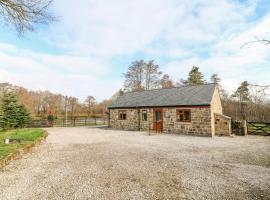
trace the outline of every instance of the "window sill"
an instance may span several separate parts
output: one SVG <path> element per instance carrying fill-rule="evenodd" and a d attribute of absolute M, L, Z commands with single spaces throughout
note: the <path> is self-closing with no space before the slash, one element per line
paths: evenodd
<path fill-rule="evenodd" d="M 187 122 L 177 121 L 175 122 L 180 124 L 187 125 L 191 125 L 193 123 L 191 122 Z"/>

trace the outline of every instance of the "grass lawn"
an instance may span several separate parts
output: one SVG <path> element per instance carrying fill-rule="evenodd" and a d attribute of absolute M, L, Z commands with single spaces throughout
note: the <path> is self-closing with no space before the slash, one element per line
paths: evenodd
<path fill-rule="evenodd" d="M 0 131 L 0 159 L 4 158 L 6 156 L 14 151 L 15 151 L 21 148 L 25 145 L 33 143 L 38 139 L 42 137 L 46 134 L 44 130 L 40 129 L 15 129 L 17 130 L 4 131 Z M 16 139 L 20 139 L 22 143 L 18 144 L 5 144 L 5 141 L 3 141 L 7 138 Z"/>

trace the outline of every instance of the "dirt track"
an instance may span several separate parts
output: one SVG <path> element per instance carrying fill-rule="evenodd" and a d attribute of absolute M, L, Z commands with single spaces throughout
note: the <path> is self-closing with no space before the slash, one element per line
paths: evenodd
<path fill-rule="evenodd" d="M 145 133 L 107 130 L 95 128 L 53 128 L 48 130 L 50 134 L 46 142 L 40 146 L 34 149 L 33 153 L 25 155 L 22 159 L 14 161 L 8 166 L 6 170 L 0 173 L 0 199 L 125 199 L 270 199 L 270 137 L 258 137 L 254 136 L 229 138 L 227 137 L 207 138 L 172 135 L 159 135 L 149 136 Z"/>

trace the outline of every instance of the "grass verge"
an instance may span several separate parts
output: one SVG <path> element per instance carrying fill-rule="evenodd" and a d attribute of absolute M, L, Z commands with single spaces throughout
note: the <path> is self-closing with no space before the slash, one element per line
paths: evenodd
<path fill-rule="evenodd" d="M 10 154 L 16 151 L 17 151 L 25 146 L 33 143 L 37 140 L 44 137 L 47 133 L 44 130 L 40 129 L 18 129 L 14 130 L 6 131 L 1 131 L 0 134 L 0 160 L 4 158 Z M 20 139 L 21 141 L 21 143 L 8 144 L 5 144 L 5 139 L 7 138 L 16 139 Z"/>

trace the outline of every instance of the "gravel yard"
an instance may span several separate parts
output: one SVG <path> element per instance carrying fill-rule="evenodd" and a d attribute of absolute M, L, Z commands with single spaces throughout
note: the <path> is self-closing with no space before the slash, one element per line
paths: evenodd
<path fill-rule="evenodd" d="M 222 137 L 208 138 L 174 135 L 164 134 L 148 136 L 147 133 L 110 130 L 95 128 L 51 128 L 46 142 L 34 149 L 31 154 L 24 155 L 22 159 L 11 162 L 0 175 L 0 200 L 15 199 L 104 199 L 270 199 L 270 137 L 257 136 L 239 137 Z"/>

